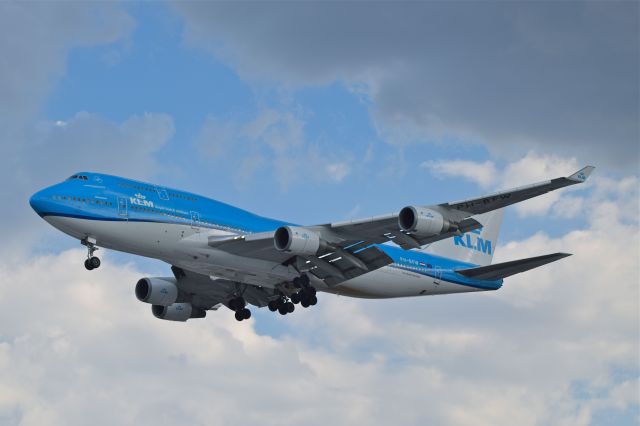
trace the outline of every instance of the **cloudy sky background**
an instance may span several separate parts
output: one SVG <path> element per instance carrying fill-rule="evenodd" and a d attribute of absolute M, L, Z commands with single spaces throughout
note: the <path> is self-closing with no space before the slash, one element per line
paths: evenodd
<path fill-rule="evenodd" d="M 0 3 L 0 144 L 3 210 L 0 277 L 0 424 L 42 425 L 77 424 L 362 424 L 621 425 L 639 422 L 640 249 L 639 220 L 639 7 L 637 2 L 427 3 L 154 3 Z M 318 306 L 283 318 L 260 310 L 250 321 L 237 323 L 228 309 L 182 324 L 160 321 L 132 295 L 134 283 L 142 276 L 169 275 L 168 265 L 112 252 L 100 252 L 105 266 L 91 273 L 84 270 L 80 244 L 50 228 L 27 206 L 30 194 L 83 169 L 118 174 L 201 193 L 265 215 L 307 224 L 391 212 L 407 204 L 442 202 L 570 173 L 587 163 L 598 166 L 588 183 L 508 209 L 495 261 L 501 261 L 559 251 L 575 253 L 561 262 L 509 279 L 499 292 L 386 301 L 367 301 L 321 295 Z"/>

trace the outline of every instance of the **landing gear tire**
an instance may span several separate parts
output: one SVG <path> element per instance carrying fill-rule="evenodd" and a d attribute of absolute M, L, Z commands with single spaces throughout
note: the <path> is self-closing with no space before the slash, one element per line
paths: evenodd
<path fill-rule="evenodd" d="M 251 318 L 251 312 L 249 309 L 245 308 L 241 309 L 243 310 L 237 311 L 242 313 L 242 318 L 246 320 L 250 318 Z"/>
<path fill-rule="evenodd" d="M 88 261 L 92 268 L 92 269 L 96 269 L 100 267 L 101 263 L 100 259 L 97 257 L 91 257 Z"/>
<path fill-rule="evenodd" d="M 282 315 L 284 316 L 285 315 L 289 312 L 287 307 L 286 304 L 283 304 L 278 307 L 278 312 Z"/>
<path fill-rule="evenodd" d="M 84 263 L 85 268 L 90 271 L 94 269 L 94 268 L 91 264 L 91 263 L 90 259 L 86 259 Z"/>
<path fill-rule="evenodd" d="M 309 299 L 309 305 L 312 306 L 316 305 L 317 303 L 317 296 L 315 295 L 311 295 Z"/>
<path fill-rule="evenodd" d="M 285 305 L 287 308 L 288 313 L 293 313 L 295 309 L 295 308 L 294 304 L 291 302 L 287 302 Z"/>
<path fill-rule="evenodd" d="M 295 304 L 296 304 L 300 303 L 301 299 L 300 294 L 298 293 L 293 293 L 290 298 L 292 303 Z"/>
<path fill-rule="evenodd" d="M 243 310 L 237 310 L 234 315 L 236 320 L 238 321 L 242 321 L 244 319 L 244 315 Z"/>
<path fill-rule="evenodd" d="M 300 303 L 303 308 L 307 308 L 311 305 L 309 305 L 309 300 L 307 298 L 303 298 Z"/>
<path fill-rule="evenodd" d="M 277 300 L 273 300 L 268 302 L 268 309 L 272 312 L 274 312 L 278 310 L 278 302 Z"/>

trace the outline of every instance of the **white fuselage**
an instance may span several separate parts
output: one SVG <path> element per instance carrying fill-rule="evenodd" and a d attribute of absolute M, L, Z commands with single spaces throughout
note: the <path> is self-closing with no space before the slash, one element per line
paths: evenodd
<path fill-rule="evenodd" d="M 223 278 L 243 283 L 273 288 L 283 281 L 289 281 L 300 274 L 292 267 L 273 262 L 236 255 L 208 246 L 209 236 L 232 236 L 233 232 L 173 223 L 93 220 L 60 216 L 46 216 L 45 220 L 55 227 L 75 238 L 82 239 L 88 236 L 96 240 L 98 246 L 147 257 L 159 259 L 179 267 L 216 278 Z M 417 273 L 396 264 L 392 264 L 329 288 L 321 280 L 311 277 L 313 285 L 320 291 L 361 298 L 389 298 L 480 291 L 481 289 L 446 281 L 441 278 Z"/>

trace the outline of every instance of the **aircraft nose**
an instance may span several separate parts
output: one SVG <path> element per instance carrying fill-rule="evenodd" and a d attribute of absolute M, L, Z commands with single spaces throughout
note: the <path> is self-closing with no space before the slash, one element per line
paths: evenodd
<path fill-rule="evenodd" d="M 29 198 L 29 203 L 33 209 L 36 213 L 41 214 L 44 210 L 45 205 L 49 198 L 45 195 L 46 190 L 41 190 L 32 195 L 30 199 Z"/>

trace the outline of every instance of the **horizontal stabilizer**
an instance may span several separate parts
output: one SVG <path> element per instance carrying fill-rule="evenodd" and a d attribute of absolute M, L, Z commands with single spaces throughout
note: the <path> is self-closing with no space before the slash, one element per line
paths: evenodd
<path fill-rule="evenodd" d="M 533 269 L 572 255 L 565 253 L 556 253 L 540 256 L 495 264 L 473 268 L 457 270 L 455 272 L 464 276 L 480 280 L 498 280 L 519 273 Z"/>

